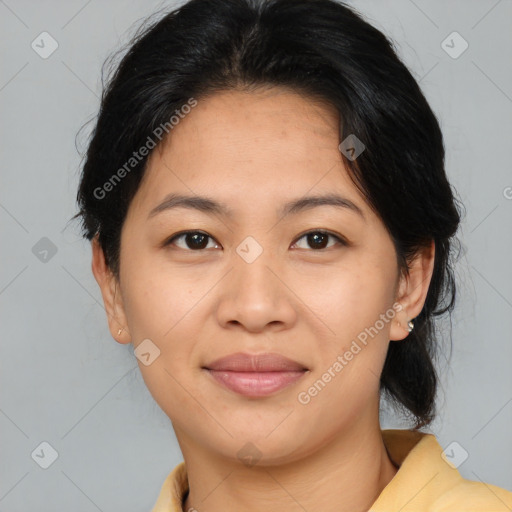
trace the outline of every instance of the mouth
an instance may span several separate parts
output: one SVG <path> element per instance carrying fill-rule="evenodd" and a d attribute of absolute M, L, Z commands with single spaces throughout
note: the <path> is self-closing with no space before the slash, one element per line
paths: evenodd
<path fill-rule="evenodd" d="M 241 395 L 254 398 L 267 396 L 275 393 L 293 384 L 310 371 L 302 364 L 280 355 L 271 353 L 256 355 L 237 353 L 217 360 L 202 367 L 217 383 L 230 390 Z"/>

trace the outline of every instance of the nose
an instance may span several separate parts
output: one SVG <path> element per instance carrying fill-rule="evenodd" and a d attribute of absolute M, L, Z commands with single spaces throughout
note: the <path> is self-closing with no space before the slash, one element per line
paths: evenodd
<path fill-rule="evenodd" d="M 238 325 L 251 332 L 260 332 L 266 329 L 277 331 L 287 329 L 293 326 L 297 318 L 296 305 L 297 301 L 293 292 L 293 284 L 286 281 L 290 279 L 282 267 L 276 264 L 275 258 L 263 251 L 254 261 L 250 262 L 237 253 L 233 257 L 233 268 L 226 277 L 226 282 L 223 287 L 217 310 L 218 322 L 225 328 Z"/>

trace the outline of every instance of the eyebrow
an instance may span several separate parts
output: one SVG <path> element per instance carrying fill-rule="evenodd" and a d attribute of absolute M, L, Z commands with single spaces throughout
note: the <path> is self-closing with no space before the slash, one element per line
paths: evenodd
<path fill-rule="evenodd" d="M 235 212 L 226 205 L 204 196 L 193 196 L 171 193 L 165 197 L 163 201 L 151 210 L 148 215 L 149 219 L 162 212 L 171 210 L 175 208 L 185 208 L 200 211 L 212 215 L 220 215 L 229 218 L 234 217 Z M 339 195 L 330 193 L 329 194 L 310 196 L 290 201 L 284 204 L 277 213 L 282 217 L 300 212 L 321 206 L 332 206 L 356 213 L 366 222 L 366 218 L 361 208 L 350 200 Z"/>

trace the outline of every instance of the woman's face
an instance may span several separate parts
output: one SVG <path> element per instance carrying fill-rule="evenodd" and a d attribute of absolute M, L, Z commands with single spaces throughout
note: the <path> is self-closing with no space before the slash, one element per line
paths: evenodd
<path fill-rule="evenodd" d="M 348 178 L 339 148 L 339 119 L 335 110 L 280 88 L 256 93 L 222 92 L 203 99 L 173 128 L 165 145 L 152 152 L 145 177 L 131 204 L 122 232 L 120 259 L 120 279 L 110 322 L 114 334 L 122 324 L 124 330 L 118 341 L 138 346 L 140 371 L 155 400 L 171 420 L 183 450 L 193 447 L 235 460 L 247 454 L 273 465 L 294 460 L 313 452 L 350 429 L 374 428 L 378 423 L 379 379 L 390 339 L 402 339 L 408 332 L 396 325 L 397 318 L 404 322 L 397 309 L 397 293 L 401 290 L 394 247 L 386 229 Z M 283 355 L 308 370 L 292 374 L 287 386 L 275 390 L 255 385 L 251 375 L 229 380 L 245 389 L 245 393 L 231 389 L 212 376 L 211 362 L 234 353 Z M 179 206 L 158 209 L 170 194 L 207 199 L 220 205 L 219 209 Z M 338 195 L 356 206 L 316 205 L 307 198 Z M 286 205 L 299 201 L 298 205 L 285 214 Z M 177 233 L 193 232 L 167 242 Z M 108 295 L 109 288 L 103 283 L 102 291 Z M 220 378 L 234 374 L 218 372 Z"/>

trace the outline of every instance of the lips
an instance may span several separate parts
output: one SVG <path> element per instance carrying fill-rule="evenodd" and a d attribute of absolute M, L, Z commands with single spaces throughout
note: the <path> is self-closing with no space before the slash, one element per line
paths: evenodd
<path fill-rule="evenodd" d="M 203 367 L 213 379 L 224 387 L 236 393 L 249 397 L 256 398 L 271 395 L 291 385 L 308 372 L 308 368 L 301 364 L 278 354 L 271 353 L 256 355 L 237 353 L 219 359 Z"/>
<path fill-rule="evenodd" d="M 297 362 L 287 358 L 279 354 L 271 353 L 253 355 L 242 353 L 237 353 L 219 359 L 205 366 L 206 369 L 220 371 L 253 372 L 272 372 L 295 371 L 303 371 L 308 369 L 305 366 Z"/>

